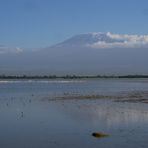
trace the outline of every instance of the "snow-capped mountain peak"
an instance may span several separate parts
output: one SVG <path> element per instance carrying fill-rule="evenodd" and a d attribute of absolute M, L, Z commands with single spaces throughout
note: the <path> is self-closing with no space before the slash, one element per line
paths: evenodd
<path fill-rule="evenodd" d="M 54 46 L 55 47 L 83 47 L 100 48 L 138 48 L 142 47 L 144 48 L 148 47 L 148 35 L 132 35 L 122 34 L 124 35 L 118 34 L 114 34 L 110 32 L 104 33 L 100 32 L 98 32 L 93 33 L 89 33 L 79 34 L 72 37 L 65 41 Z"/>
<path fill-rule="evenodd" d="M 114 40 L 115 39 L 111 39 L 107 34 L 108 33 L 104 33 L 98 32 L 100 33 L 89 33 L 79 34 L 72 37 L 59 44 L 55 45 L 59 47 L 60 45 L 60 47 L 63 46 L 79 46 L 83 47 L 89 45 L 90 43 L 90 45 L 95 43 L 99 41 L 113 42 Z"/>
<path fill-rule="evenodd" d="M 17 74 L 23 73 L 23 74 L 27 73 L 42 74 L 61 74 L 59 75 L 68 74 L 85 74 L 83 75 L 91 74 L 89 75 L 96 74 L 147 74 L 148 72 L 147 66 L 148 60 L 147 56 L 148 54 L 148 35 L 128 35 L 114 34 L 109 32 L 105 33 L 100 32 L 98 33 L 89 33 L 81 34 L 74 36 L 63 42 L 56 45 L 31 52 L 31 50 L 26 52 L 26 49 L 22 51 L 20 48 L 9 48 L 4 46 L 0 46 L 0 53 L 15 53 L 13 54 L 0 54 L 0 67 L 2 73 L 13 73 Z M 16 54 L 21 52 L 21 54 Z"/>

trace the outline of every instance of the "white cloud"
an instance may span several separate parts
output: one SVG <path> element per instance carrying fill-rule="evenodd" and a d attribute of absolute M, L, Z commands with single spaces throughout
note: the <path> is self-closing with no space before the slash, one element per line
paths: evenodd
<path fill-rule="evenodd" d="M 106 37 L 107 37 L 113 40 L 109 42 L 104 40 L 105 41 L 99 41 L 88 46 L 90 46 L 94 48 L 141 48 L 139 47 L 144 48 L 148 48 L 148 35 L 126 35 L 128 34 L 123 35 L 117 34 L 113 34 L 109 32 L 107 34 L 106 32 Z"/>
<path fill-rule="evenodd" d="M 23 52 L 23 49 L 22 49 L 18 47 L 16 47 L 16 52 L 18 53 Z"/>
<path fill-rule="evenodd" d="M 11 53 L 19 53 L 24 51 L 22 49 L 18 47 L 14 48 L 12 48 L 5 46 L 0 46 L 0 54 Z"/>

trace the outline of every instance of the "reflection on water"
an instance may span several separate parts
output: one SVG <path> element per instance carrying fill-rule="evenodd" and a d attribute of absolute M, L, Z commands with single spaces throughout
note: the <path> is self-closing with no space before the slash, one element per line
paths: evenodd
<path fill-rule="evenodd" d="M 92 147 L 97 148 L 99 147 L 104 148 L 125 147 L 129 148 L 134 147 L 138 148 L 141 147 L 148 147 L 147 139 L 148 133 L 148 104 L 134 103 L 128 103 L 114 102 L 110 100 L 71 100 L 66 100 L 50 101 L 46 100 L 42 101 L 42 98 L 49 95 L 61 94 L 67 92 L 73 92 L 86 93 L 99 92 L 103 93 L 122 92 L 129 90 L 145 91 L 148 89 L 148 85 L 145 80 L 139 81 L 131 81 L 97 80 L 96 81 L 63 83 L 34 83 L 36 82 L 30 83 L 1 83 L 0 86 L 0 147 L 5 148 L 42 148 L 55 148 L 59 147 L 68 148 L 70 147 L 75 148 L 81 148 L 82 146 L 88 148 Z M 110 135 L 109 136 L 101 139 L 95 139 L 92 135 L 93 132 L 102 132 Z"/>

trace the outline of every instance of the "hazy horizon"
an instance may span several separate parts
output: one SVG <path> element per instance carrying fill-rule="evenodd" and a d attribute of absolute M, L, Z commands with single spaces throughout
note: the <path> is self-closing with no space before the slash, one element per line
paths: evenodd
<path fill-rule="evenodd" d="M 0 27 L 0 74 L 57 74 L 55 75 L 72 74 L 94 75 L 101 74 L 147 74 L 148 72 L 147 68 L 148 38 L 147 24 L 148 22 L 148 10 L 147 6 L 148 2 L 145 0 L 124 0 L 126 1 L 118 0 L 70 0 L 65 0 L 61 1 L 55 0 L 13 0 L 15 1 L 7 0 L 0 0 L 0 16 L 1 20 Z"/>

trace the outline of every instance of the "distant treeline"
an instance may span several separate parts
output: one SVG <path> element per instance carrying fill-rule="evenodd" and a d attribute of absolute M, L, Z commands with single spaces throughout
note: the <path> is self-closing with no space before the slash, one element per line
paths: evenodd
<path fill-rule="evenodd" d="M 50 76 L 46 75 L 42 76 L 36 75 L 31 76 L 27 75 L 10 75 L 12 76 L 8 75 L 0 75 L 0 79 L 88 79 L 103 78 L 148 78 L 148 75 L 123 75 L 119 76 L 111 75 L 98 75 L 94 76 L 96 75 L 92 76 L 94 75 L 90 76 L 86 76 L 82 75 L 84 76 L 74 75 L 67 75 L 63 76 L 49 75 Z"/>

